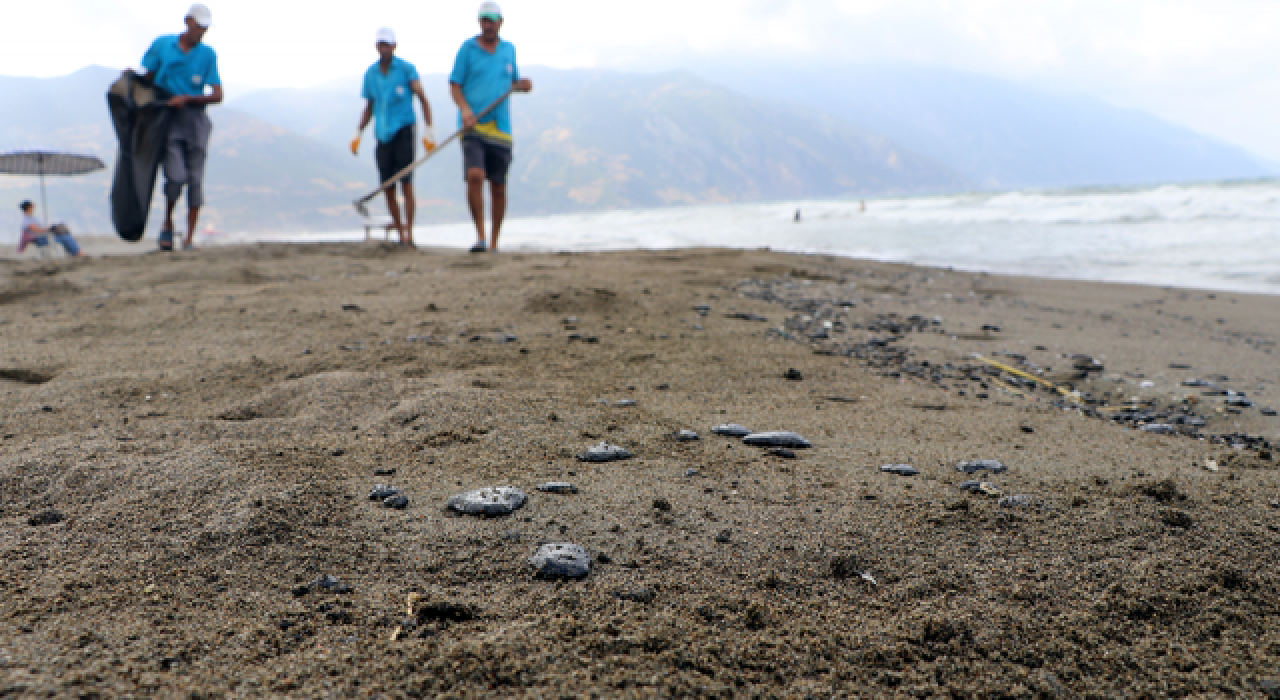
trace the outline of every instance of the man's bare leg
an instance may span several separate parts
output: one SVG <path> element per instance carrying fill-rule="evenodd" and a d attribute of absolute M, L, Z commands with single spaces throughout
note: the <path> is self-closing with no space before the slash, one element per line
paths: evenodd
<path fill-rule="evenodd" d="M 173 224 L 172 215 L 177 203 L 177 199 L 166 199 L 167 206 L 166 209 L 166 214 L 163 227 L 163 230 L 169 231 L 173 231 Z"/>
<path fill-rule="evenodd" d="M 385 190 L 388 210 L 391 216 L 393 224 L 397 230 L 402 244 L 404 243 L 405 237 L 399 206 L 396 194 L 396 185 L 392 185 Z"/>
<path fill-rule="evenodd" d="M 507 201 L 506 192 L 506 184 L 499 184 L 490 182 L 490 186 L 492 217 L 492 242 L 490 246 L 490 252 L 497 252 L 500 229 L 504 219 Z"/>
<path fill-rule="evenodd" d="M 405 182 L 401 184 L 404 197 L 405 218 L 407 223 L 401 237 L 401 244 L 411 248 L 415 247 L 413 239 L 413 232 L 416 204 L 412 183 Z"/>
<path fill-rule="evenodd" d="M 478 243 L 485 244 L 484 206 L 483 186 L 484 182 L 484 170 L 477 168 L 467 170 L 467 198 L 470 211 L 476 228 Z"/>
<path fill-rule="evenodd" d="M 198 222 L 200 209 L 198 207 L 188 208 L 187 222 L 188 226 L 187 231 L 183 246 L 184 249 L 191 249 L 193 246 L 193 238 Z"/>

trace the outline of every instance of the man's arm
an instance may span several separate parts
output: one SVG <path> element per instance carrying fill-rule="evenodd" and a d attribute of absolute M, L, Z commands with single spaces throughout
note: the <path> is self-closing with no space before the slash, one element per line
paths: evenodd
<path fill-rule="evenodd" d="M 223 93 L 221 85 L 213 85 L 210 94 L 197 96 L 174 96 L 167 104 L 171 107 L 198 106 L 222 103 L 223 97 Z"/>
<path fill-rule="evenodd" d="M 471 107 L 467 101 L 459 84 L 450 82 L 450 87 L 451 95 L 461 114 L 464 128 L 469 129 L 475 126 L 477 120 Z"/>
<path fill-rule="evenodd" d="M 531 80 L 525 78 L 521 78 L 516 59 L 516 53 L 513 46 L 511 49 L 511 63 L 513 70 L 513 91 L 526 93 L 531 92 L 533 87 Z"/>
<path fill-rule="evenodd" d="M 358 132 L 362 132 L 367 127 L 373 116 L 373 100 L 366 100 L 366 104 L 362 113 L 359 124 Z"/>
<path fill-rule="evenodd" d="M 370 99 L 366 99 L 366 104 L 361 116 L 358 128 L 356 133 L 350 144 L 350 149 L 353 155 L 357 155 L 363 132 L 373 117 L 373 101 Z"/>
<path fill-rule="evenodd" d="M 429 103 L 421 83 L 418 79 L 410 82 L 410 86 L 415 95 L 418 97 L 421 105 L 425 122 L 430 127 L 433 123 L 433 118 Z"/>

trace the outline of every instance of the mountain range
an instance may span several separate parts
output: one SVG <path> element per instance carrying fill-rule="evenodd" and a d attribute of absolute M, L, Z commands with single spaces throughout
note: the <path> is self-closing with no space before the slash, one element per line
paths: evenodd
<path fill-rule="evenodd" d="M 847 71 L 836 75 L 762 68 L 750 74 L 710 67 L 714 82 L 687 72 L 642 74 L 595 70 L 524 69 L 535 81 L 535 92 L 513 98 L 516 156 L 512 167 L 511 214 L 524 215 L 657 206 L 806 198 L 905 195 L 981 189 L 1121 184 L 1261 176 L 1269 172 L 1242 151 L 1149 116 L 1081 98 L 1053 96 L 978 76 L 898 69 Z M 361 223 L 350 201 L 377 185 L 370 131 L 358 159 L 345 150 L 361 110 L 358 75 L 307 89 L 269 89 L 238 96 L 230 86 L 228 103 L 210 109 L 214 127 L 207 177 L 208 203 L 203 221 L 220 230 L 262 232 L 353 229 Z M 116 144 L 105 107 L 105 91 L 119 71 L 92 66 L 59 78 L 0 77 L 0 150 L 42 147 L 95 154 L 111 166 Z M 51 214 L 81 232 L 109 233 L 109 171 L 76 179 L 49 179 Z M 422 223 L 465 219 L 459 151 L 454 145 L 415 174 Z M 423 75 L 440 139 L 454 129 L 456 116 L 443 75 Z M 33 178 L 0 179 L 0 211 L 15 211 L 18 200 L 39 195 Z"/>
<path fill-rule="evenodd" d="M 783 100 L 837 115 L 975 179 L 985 189 L 1008 189 L 1132 185 L 1264 177 L 1280 171 L 1241 149 L 1137 110 L 1120 108 L 1086 96 L 1055 94 L 993 77 L 954 71 L 901 66 L 815 65 L 775 60 L 745 60 L 698 65 L 699 73 L 745 95 Z"/>

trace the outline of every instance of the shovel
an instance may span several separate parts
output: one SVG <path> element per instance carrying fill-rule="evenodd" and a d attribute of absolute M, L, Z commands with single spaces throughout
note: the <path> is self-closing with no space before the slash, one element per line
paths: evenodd
<path fill-rule="evenodd" d="M 422 165 L 452 142 L 460 137 L 467 129 L 458 130 L 438 144 L 435 148 L 416 161 L 406 166 L 370 193 L 354 201 L 354 206 L 361 216 L 366 218 L 370 215 L 365 205 L 380 193 L 392 186 L 403 176 Z M 476 115 L 477 123 L 509 97 L 515 87 L 509 89 L 493 102 Z"/>

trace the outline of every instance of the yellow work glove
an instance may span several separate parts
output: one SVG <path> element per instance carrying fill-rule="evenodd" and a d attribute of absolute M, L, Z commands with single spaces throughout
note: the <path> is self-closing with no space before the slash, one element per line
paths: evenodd
<path fill-rule="evenodd" d="M 353 155 L 358 155 L 358 150 L 361 140 L 361 133 L 357 132 L 355 136 L 350 143 L 350 149 Z"/>
<path fill-rule="evenodd" d="M 428 154 L 434 151 L 436 147 L 436 142 L 433 129 L 433 125 L 427 124 L 424 131 L 423 143 L 425 151 Z"/>

